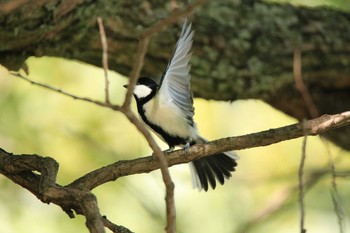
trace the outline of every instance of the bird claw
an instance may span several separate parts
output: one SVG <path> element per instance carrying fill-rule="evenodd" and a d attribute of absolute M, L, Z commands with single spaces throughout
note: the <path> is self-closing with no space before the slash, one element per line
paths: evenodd
<path fill-rule="evenodd" d="M 188 152 L 190 145 L 190 143 L 188 142 L 184 145 L 183 150 L 185 150 L 185 152 Z"/>

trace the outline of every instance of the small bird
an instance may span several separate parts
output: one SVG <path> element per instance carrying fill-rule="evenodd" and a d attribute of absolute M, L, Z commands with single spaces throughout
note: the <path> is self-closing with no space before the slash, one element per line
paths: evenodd
<path fill-rule="evenodd" d="M 190 51 L 192 44 L 193 32 L 190 25 L 185 20 L 180 37 L 177 42 L 173 56 L 163 74 L 159 85 L 149 77 L 140 77 L 133 92 L 137 105 L 138 112 L 142 119 L 152 131 L 168 144 L 169 149 L 164 152 L 169 152 L 173 150 L 175 146 L 182 146 L 187 150 L 193 144 L 206 142 L 206 140 L 199 135 L 193 118 L 194 114 L 193 100 L 190 88 L 190 67 L 189 63 L 191 55 Z M 192 176 L 193 186 L 198 189 L 207 191 L 210 183 L 211 188 L 215 189 L 217 180 L 220 184 L 224 184 L 225 180 L 231 178 L 231 172 L 235 171 L 237 156 L 233 153 L 226 152 L 212 155 L 192 161 L 190 165 Z"/>

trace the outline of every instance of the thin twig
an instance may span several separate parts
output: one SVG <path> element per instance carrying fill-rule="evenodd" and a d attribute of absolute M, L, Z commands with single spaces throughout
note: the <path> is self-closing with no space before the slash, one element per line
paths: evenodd
<path fill-rule="evenodd" d="M 326 151 L 329 158 L 329 163 L 331 171 L 332 176 L 331 183 L 332 187 L 331 191 L 331 195 L 334 208 L 334 211 L 337 218 L 340 233 L 344 233 L 344 229 L 345 225 L 344 221 L 344 212 L 342 208 L 342 206 L 340 202 L 340 195 L 338 191 L 336 179 L 337 179 L 337 173 L 336 171 L 332 153 L 331 152 L 328 141 L 322 137 L 321 138 L 326 148 Z"/>
<path fill-rule="evenodd" d="M 109 68 L 108 63 L 108 48 L 106 36 L 103 24 L 102 19 L 101 17 L 98 17 L 97 20 L 99 28 L 100 35 L 102 47 L 102 62 L 104 71 L 105 83 L 105 102 L 109 104 L 110 103 L 109 94 L 109 85 L 108 72 Z"/>
<path fill-rule="evenodd" d="M 139 118 L 135 116 L 130 109 L 126 109 L 122 108 L 123 113 L 126 115 L 129 120 L 133 123 L 146 139 L 148 141 L 149 145 L 152 149 L 159 165 L 164 183 L 166 187 L 166 193 L 165 197 L 166 207 L 167 219 L 167 223 L 166 232 L 176 232 L 176 214 L 175 210 L 174 189 L 174 185 L 171 179 L 170 174 L 168 167 L 168 163 L 163 153 L 159 147 L 156 143 L 149 131 L 145 126 L 139 119 Z"/>
<path fill-rule="evenodd" d="M 123 226 L 118 225 L 113 223 L 109 220 L 108 220 L 106 216 L 102 216 L 102 221 L 105 227 L 106 227 L 112 231 L 114 233 L 133 233 L 133 232 Z"/>
<path fill-rule="evenodd" d="M 315 118 L 319 116 L 319 113 L 317 108 L 313 101 L 313 100 L 310 94 L 303 81 L 302 76 L 302 65 L 301 50 L 295 48 L 293 58 L 293 74 L 295 82 L 296 87 L 299 91 L 303 99 L 312 118 Z M 302 145 L 302 153 L 300 161 L 299 169 L 298 173 L 299 187 L 299 195 L 300 219 L 300 229 L 301 233 L 305 233 L 306 231 L 304 224 L 305 217 L 304 188 L 303 172 L 306 155 L 306 151 L 307 135 L 305 134 Z"/>
<path fill-rule="evenodd" d="M 176 216 L 174 194 L 174 184 L 171 179 L 167 161 L 163 153 L 158 146 L 146 128 L 130 110 L 130 105 L 133 92 L 135 86 L 138 78 L 139 77 L 144 63 L 144 59 L 146 54 L 151 37 L 156 33 L 162 30 L 167 26 L 179 20 L 179 18 L 189 15 L 195 8 L 204 2 L 203 0 L 199 0 L 194 3 L 186 7 L 184 10 L 175 12 L 165 19 L 160 21 L 142 33 L 138 46 L 135 62 L 129 78 L 129 83 L 128 88 L 122 108 L 124 113 L 128 118 L 132 122 L 133 122 L 140 132 L 144 135 L 153 151 L 155 156 L 158 160 L 160 164 L 160 168 L 164 184 L 165 184 L 166 190 L 165 200 L 166 204 L 167 221 L 166 232 L 171 233 L 176 233 Z"/>
<path fill-rule="evenodd" d="M 55 92 L 74 99 L 75 100 L 79 100 L 95 104 L 99 106 L 106 107 L 117 111 L 121 111 L 121 107 L 117 105 L 114 105 L 97 100 L 94 100 L 90 98 L 84 97 L 80 97 L 58 88 L 50 86 L 50 85 L 35 81 L 34 81 L 23 75 L 18 72 L 13 72 L 13 71 L 9 73 L 15 77 L 16 77 L 26 81 L 33 85 L 35 85 L 51 91 Z"/>
<path fill-rule="evenodd" d="M 344 233 L 345 232 L 344 219 L 344 214 L 339 198 L 340 200 L 340 196 L 336 185 L 335 178 L 336 177 L 332 175 L 333 179 L 332 177 L 332 186 L 331 195 L 334 208 L 335 215 L 337 216 L 337 219 L 340 233 Z"/>
<path fill-rule="evenodd" d="M 124 102 L 122 106 L 125 109 L 130 109 L 131 99 L 133 95 L 133 91 L 136 84 L 137 80 L 140 75 L 144 62 L 144 58 L 147 51 L 148 45 L 150 40 L 147 36 L 147 38 L 144 38 L 139 42 L 137 50 L 136 57 L 129 79 L 128 89 L 125 98 Z"/>
<path fill-rule="evenodd" d="M 203 144 L 198 144 L 189 148 L 188 155 L 190 155 L 190 152 L 193 148 L 206 147 L 201 149 L 204 156 L 234 150 L 239 150 L 262 146 L 266 146 L 271 144 L 296 138 L 306 135 L 318 135 L 326 132 L 330 130 L 348 126 L 350 125 L 350 111 L 346 111 L 338 114 L 330 115 L 323 115 L 317 118 L 294 124 L 287 126 L 260 132 L 261 133 L 254 133 L 242 136 L 224 138 L 216 140 Z M 76 96 L 54 87 L 31 80 L 16 72 L 11 72 L 12 75 L 28 82 L 32 84 L 46 89 L 72 98 L 76 100 L 79 100 L 118 111 L 122 111 L 120 106 L 107 104 L 106 103 L 88 98 Z M 187 157 L 185 153 L 180 155 Z M 176 153 L 174 152 L 170 154 Z"/>
<path fill-rule="evenodd" d="M 301 60 L 302 60 L 301 56 L 301 51 L 300 49 L 296 49 L 294 50 L 293 63 L 293 71 L 296 88 L 298 89 L 301 95 L 312 118 L 316 118 L 320 115 L 318 110 L 310 94 L 303 81 L 302 76 L 302 64 Z"/>
<path fill-rule="evenodd" d="M 305 190 L 304 183 L 304 168 L 306 157 L 306 151 L 307 135 L 305 135 L 303 139 L 302 147 L 302 151 L 299 168 L 298 172 L 299 190 L 299 196 L 298 200 L 300 209 L 300 232 L 302 233 L 306 233 L 305 224 L 305 212 L 304 193 L 305 193 L 304 188 Z"/>

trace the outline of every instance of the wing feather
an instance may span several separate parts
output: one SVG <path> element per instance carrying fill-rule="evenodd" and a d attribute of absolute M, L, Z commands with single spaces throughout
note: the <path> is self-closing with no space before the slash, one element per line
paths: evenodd
<path fill-rule="evenodd" d="M 173 55 L 162 78 L 159 91 L 160 98 L 169 99 L 169 98 L 181 109 L 184 114 L 185 118 L 192 120 L 194 113 L 193 101 L 190 88 L 190 67 L 189 63 L 191 56 L 190 50 L 192 45 L 192 41 L 194 32 L 191 29 L 191 24 L 187 24 L 185 20 L 180 37 L 177 42 L 175 50 Z"/>

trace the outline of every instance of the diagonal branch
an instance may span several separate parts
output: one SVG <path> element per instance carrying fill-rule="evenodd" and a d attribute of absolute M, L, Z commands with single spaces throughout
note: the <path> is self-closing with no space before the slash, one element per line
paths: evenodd
<path fill-rule="evenodd" d="M 350 111 L 332 115 L 324 115 L 318 118 L 287 126 L 241 136 L 225 138 L 220 139 L 203 144 L 197 144 L 189 148 L 188 151 L 178 150 L 170 153 L 166 156 L 169 166 L 183 163 L 187 163 L 195 159 L 227 151 L 238 150 L 270 145 L 276 143 L 301 137 L 305 135 L 317 135 L 333 129 L 350 125 Z M 132 174 L 147 173 L 159 168 L 159 163 L 154 160 L 152 156 L 140 158 L 133 160 L 129 160 L 119 161 L 115 163 L 93 171 L 78 179 L 71 183 L 69 187 L 83 188 L 90 190 L 104 183 L 118 179 L 120 177 L 127 176 Z"/>
<path fill-rule="evenodd" d="M 143 66 L 145 57 L 151 37 L 156 33 L 160 31 L 170 24 L 178 21 L 181 17 L 189 15 L 195 8 L 204 2 L 203 0 L 197 0 L 196 2 L 190 5 L 181 11 L 175 12 L 168 17 L 155 24 L 147 30 L 141 35 L 133 68 L 130 75 L 128 88 L 122 108 L 122 112 L 126 115 L 130 122 L 134 124 L 146 139 L 153 151 L 155 156 L 159 162 L 162 176 L 166 189 L 166 193 L 165 197 L 167 222 L 166 231 L 170 233 L 176 233 L 176 216 L 174 194 L 174 185 L 171 178 L 167 162 L 162 152 L 145 126 L 130 110 L 130 106 L 134 88 Z"/>

